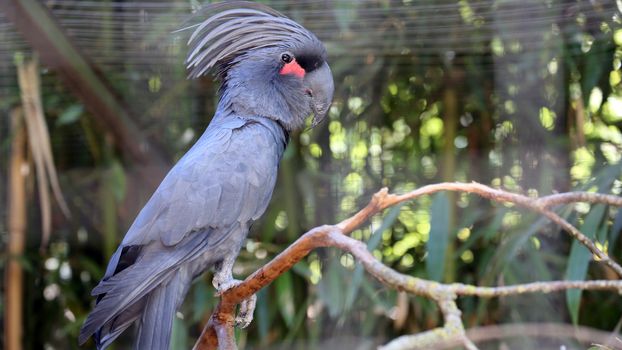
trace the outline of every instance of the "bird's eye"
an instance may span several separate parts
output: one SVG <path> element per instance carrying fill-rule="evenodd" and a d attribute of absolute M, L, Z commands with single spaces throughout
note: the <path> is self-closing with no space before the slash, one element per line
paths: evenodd
<path fill-rule="evenodd" d="M 291 54 L 287 53 L 283 53 L 281 56 L 281 60 L 286 63 L 290 63 L 293 59 L 293 56 Z"/>

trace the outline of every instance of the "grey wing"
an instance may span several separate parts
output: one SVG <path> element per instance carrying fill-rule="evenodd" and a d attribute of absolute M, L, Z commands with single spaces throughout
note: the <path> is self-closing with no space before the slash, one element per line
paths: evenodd
<path fill-rule="evenodd" d="M 121 245 L 109 263 L 106 276 L 112 275 L 118 268 L 118 261 L 124 247 L 141 246 L 158 239 L 166 246 L 175 246 L 191 233 L 210 229 L 209 245 L 212 246 L 225 240 L 231 231 L 226 228 L 239 224 L 245 226 L 263 214 L 270 200 L 276 179 L 281 150 L 264 126 L 243 119 L 230 116 L 225 120 L 214 122 L 201 138 L 167 175 L 152 197 L 141 211 L 127 233 Z"/>
<path fill-rule="evenodd" d="M 277 174 L 280 155 L 267 130 L 257 124 L 251 123 L 231 130 L 230 140 L 225 147 L 214 147 L 208 152 L 197 156 L 192 155 L 185 159 L 186 165 L 178 170 L 175 183 L 158 194 L 168 201 L 166 206 L 161 207 L 162 212 L 151 229 L 166 246 L 174 245 L 193 232 L 208 228 L 223 228 L 239 224 L 244 227 L 251 221 L 256 219 L 264 212 L 272 193 Z M 211 237 L 218 241 L 226 237 Z"/>

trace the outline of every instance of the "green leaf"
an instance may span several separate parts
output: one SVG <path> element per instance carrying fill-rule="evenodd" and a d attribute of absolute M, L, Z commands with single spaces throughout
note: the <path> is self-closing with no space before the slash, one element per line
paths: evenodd
<path fill-rule="evenodd" d="M 262 343 L 267 341 L 269 334 L 271 319 L 269 309 L 268 310 L 269 300 L 268 293 L 266 288 L 260 290 L 257 294 L 257 301 L 255 313 L 255 322 L 254 322 L 257 326 L 259 337 Z"/>
<path fill-rule="evenodd" d="M 481 279 L 483 284 L 492 283 L 508 264 L 516 263 L 515 258 L 532 237 L 545 228 L 550 222 L 547 218 L 533 214 L 527 213 L 523 215 L 522 224 L 508 232 L 502 234 L 502 241 L 495 246 L 494 253 L 489 261 L 481 259 L 479 270 L 482 276 Z M 564 208 L 559 215 L 566 220 L 572 212 L 572 207 Z"/>
<path fill-rule="evenodd" d="M 126 193 L 126 187 L 127 181 L 124 170 L 121 163 L 118 159 L 113 159 L 111 163 L 110 170 L 109 174 L 111 183 L 111 188 L 117 202 L 121 202 L 124 198 Z"/>
<path fill-rule="evenodd" d="M 277 302 L 282 316 L 289 329 L 293 326 L 295 313 L 293 290 L 293 280 L 291 272 L 286 272 L 277 279 L 276 278 L 275 284 L 277 295 Z"/>
<path fill-rule="evenodd" d="M 174 317 L 173 323 L 173 327 L 171 337 L 171 349 L 189 349 L 188 342 L 188 335 L 187 331 L 188 327 L 185 324 L 184 320 L 177 317 Z"/>
<path fill-rule="evenodd" d="M 501 229 L 504 217 L 510 210 L 507 208 L 496 208 L 495 211 L 496 213 L 491 222 L 486 227 L 482 228 L 484 240 L 487 242 L 499 236 Z"/>
<path fill-rule="evenodd" d="M 606 101 L 610 91 L 610 85 L 608 80 L 609 76 L 609 66 L 614 57 L 615 52 L 615 48 L 609 37 L 604 37 L 594 41 L 589 52 L 585 56 L 585 61 L 581 75 L 581 88 L 585 106 L 589 106 L 589 99 L 593 88 L 597 86 L 601 88 L 603 95 L 603 101 Z"/>
<path fill-rule="evenodd" d="M 323 270 L 323 277 L 320 281 L 319 288 L 319 294 L 321 299 L 327 307 L 330 316 L 334 318 L 340 315 L 343 311 L 345 294 L 347 292 L 345 288 L 345 281 L 341 273 L 343 269 L 339 262 L 338 256 L 331 256 L 328 260 L 328 262 Z"/>
<path fill-rule="evenodd" d="M 194 284 L 193 289 L 192 312 L 192 316 L 191 321 L 195 323 L 201 321 L 207 311 L 213 306 L 215 298 L 214 298 L 212 290 L 205 279 L 198 279 Z"/>
<path fill-rule="evenodd" d="M 537 276 L 538 280 L 549 280 L 553 279 L 550 266 L 546 264 L 546 262 L 544 259 L 545 255 L 542 251 L 534 249 L 525 249 L 524 254 L 526 255 L 529 262 L 525 265 L 529 268 L 530 274 Z M 525 266 L 521 264 L 522 270 L 523 272 Z"/>
<path fill-rule="evenodd" d="M 367 243 L 367 247 L 369 251 L 373 251 L 381 242 L 383 232 L 392 226 L 399 215 L 402 206 L 402 204 L 394 207 L 389 210 L 382 223 L 372 234 Z M 358 262 L 351 279 L 345 303 L 345 310 L 350 310 L 358 294 L 359 289 L 364 277 L 364 267 Z"/>
<path fill-rule="evenodd" d="M 608 234 L 608 225 L 605 224 L 600 226 L 596 233 L 596 241 L 603 243 L 606 242 Z M 606 206 L 605 213 L 609 212 L 608 211 L 607 208 Z"/>
<path fill-rule="evenodd" d="M 312 275 L 311 269 L 310 268 L 308 264 L 305 260 L 302 260 L 292 267 L 292 271 L 298 275 L 306 279 L 309 279 Z"/>
<path fill-rule="evenodd" d="M 450 229 L 449 224 L 450 219 L 449 214 L 449 200 L 446 193 L 440 193 L 435 195 L 431 205 L 431 228 L 428 240 L 426 244 L 428 255 L 426 262 L 426 270 L 430 279 L 438 281 L 441 281 L 444 272 L 447 248 L 449 240 L 449 233 Z"/>
<path fill-rule="evenodd" d="M 299 334 L 299 330 L 303 324 L 307 314 L 307 310 L 312 301 L 313 297 L 309 296 L 301 305 L 298 305 L 298 309 L 294 318 L 293 326 L 289 330 L 288 334 L 285 338 L 285 342 L 290 342 L 296 339 Z"/>
<path fill-rule="evenodd" d="M 62 112 L 59 117 L 56 121 L 56 126 L 60 126 L 70 124 L 76 122 L 80 117 L 83 113 L 83 105 L 79 104 L 73 104 Z"/>
<path fill-rule="evenodd" d="M 574 240 L 572 246 L 567 266 L 566 275 L 566 280 L 584 280 L 587 273 L 589 263 L 592 257 L 592 253 L 585 247 L 576 240 Z M 594 239 L 599 226 L 605 213 L 606 206 L 601 204 L 593 206 L 587 215 L 583 224 L 580 228 L 581 232 L 591 239 Z M 574 324 L 578 324 L 579 310 L 582 290 L 570 290 L 566 292 L 566 298 L 569 311 Z"/>
<path fill-rule="evenodd" d="M 490 228 L 492 224 L 490 224 L 486 227 L 479 229 L 474 229 L 468 239 L 463 243 L 459 247 L 454 254 L 454 258 L 459 258 L 464 252 L 472 247 L 483 236 L 487 235 L 491 232 L 498 233 L 502 220 L 502 214 L 500 219 L 492 222 L 498 221 L 498 227 L 492 229 Z M 476 209 L 471 211 L 465 212 L 458 226 L 459 228 L 470 227 L 477 221 L 482 219 L 484 215 L 484 211 L 480 209 Z"/>
<path fill-rule="evenodd" d="M 609 237 L 609 246 L 611 250 L 614 249 L 621 231 L 622 231 L 622 209 L 618 209 L 618 210 L 615 217 Z"/>

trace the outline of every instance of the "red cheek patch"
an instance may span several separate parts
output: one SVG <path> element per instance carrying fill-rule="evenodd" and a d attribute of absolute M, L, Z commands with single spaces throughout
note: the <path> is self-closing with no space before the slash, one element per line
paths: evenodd
<path fill-rule="evenodd" d="M 292 74 L 300 78 L 304 77 L 306 73 L 304 69 L 297 63 L 295 59 L 292 60 L 292 61 L 284 65 L 282 69 L 280 70 L 280 74 L 283 75 Z"/>

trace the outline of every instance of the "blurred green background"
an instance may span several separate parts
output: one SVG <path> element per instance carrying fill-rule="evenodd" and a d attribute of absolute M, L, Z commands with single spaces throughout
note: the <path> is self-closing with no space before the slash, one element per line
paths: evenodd
<path fill-rule="evenodd" d="M 336 84 L 335 99 L 326 123 L 293 136 L 284 157 L 272 203 L 261 221 L 255 224 L 234 270 L 238 278 L 250 274 L 311 227 L 339 222 L 364 206 L 374 192 L 384 186 L 397 193 L 440 181 L 475 181 L 530 195 L 577 190 L 619 194 L 622 189 L 622 22 L 620 1 L 547 0 L 366 1 L 278 0 L 265 2 L 303 24 L 326 43 Z M 24 269 L 23 349 L 77 349 L 77 333 L 94 300 L 88 294 L 103 274 L 107 260 L 164 173 L 203 132 L 215 110 L 217 84 L 210 77 L 188 81 L 183 63 L 188 32 L 172 32 L 198 19 L 190 16 L 202 4 L 198 1 L 80 1 L 76 0 L 22 1 L 23 7 L 46 9 L 35 16 L 37 23 L 52 23 L 63 30 L 57 33 L 38 26 L 19 27 L 3 12 L 17 1 L 9 0 L 0 9 L 0 242 L 0 266 L 15 258 Z M 390 209 L 352 234 L 367 243 L 374 255 L 399 272 L 435 280 L 492 286 L 553 279 L 614 279 L 618 277 L 577 248 L 573 251 L 571 239 L 548 221 L 526 211 L 461 194 L 442 194 Z M 428 300 L 402 295 L 370 278 L 350 256 L 331 249 L 317 250 L 259 294 L 255 320 L 248 330 L 238 332 L 240 349 L 287 348 L 370 349 L 397 336 L 427 330 L 443 323 L 437 307 Z M 61 187 L 72 215 L 66 219 L 52 199 L 52 233 L 46 249 L 41 249 L 41 203 L 32 165 L 26 182 L 27 242 L 23 256 L 8 255 L 8 169 L 13 135 L 9 115 L 21 103 L 15 62 L 33 57 L 32 38 L 46 37 L 37 48 L 66 50 L 64 39 L 82 55 L 135 127 L 131 143 L 141 150 L 140 138 L 152 145 L 144 159 L 138 162 L 87 100 L 78 98 L 63 69 L 75 63 L 70 56 L 52 62 L 42 53 L 40 72 L 42 101 Z M 487 299 L 460 298 L 465 327 L 507 323 L 562 322 L 618 332 L 622 313 L 622 299 L 613 292 L 586 292 Z M 617 260 L 622 261 L 622 212 L 602 205 L 579 204 L 557 209 Z M 210 273 L 197 280 L 174 324 L 174 349 L 190 349 L 215 303 Z M 504 342 L 510 349 L 585 348 L 572 340 L 509 339 Z M 128 349 L 132 335 L 129 331 L 114 348 Z M 2 297 L 11 280 L 0 281 Z M 3 297 L 0 309 L 12 302 Z"/>

